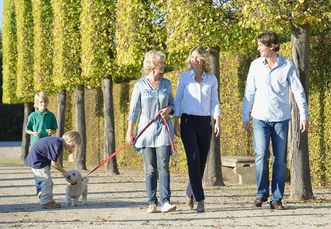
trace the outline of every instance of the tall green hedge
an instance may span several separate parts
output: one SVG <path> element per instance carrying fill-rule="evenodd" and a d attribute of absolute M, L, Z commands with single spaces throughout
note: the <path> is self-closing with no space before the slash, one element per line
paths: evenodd
<path fill-rule="evenodd" d="M 47 93 L 52 94 L 56 91 L 54 86 L 52 73 L 53 69 L 53 35 L 52 31 L 53 27 L 53 15 L 52 11 L 51 0 L 33 0 L 32 3 L 33 10 L 34 28 L 34 64 L 33 68 L 34 84 L 34 88 L 37 92 L 41 90 Z"/>
<path fill-rule="evenodd" d="M 311 60 L 311 72 L 309 84 L 309 120 L 310 124 L 309 133 L 309 146 L 311 169 L 311 175 L 315 184 L 322 185 L 331 184 L 331 118 L 331 64 L 330 60 L 331 54 L 331 35 L 323 35 L 318 38 L 315 37 L 313 40 Z"/>
<path fill-rule="evenodd" d="M 27 102 L 32 102 L 35 93 L 34 89 L 33 74 L 33 38 L 34 32 L 33 28 L 32 5 L 31 0 L 16 0 L 15 3 L 16 8 L 17 38 L 17 86 L 16 91 L 17 95 L 22 101 Z"/>
<path fill-rule="evenodd" d="M 164 14 L 164 4 L 162 0 L 131 1 L 132 0 L 118 0 L 116 6 L 116 21 L 117 19 L 116 28 L 116 63 L 118 67 L 118 75 L 117 82 L 126 82 L 134 78 L 139 78 L 141 75 L 141 71 L 143 59 L 146 52 L 152 49 L 163 51 L 165 47 L 166 33 L 163 14 Z"/>
<path fill-rule="evenodd" d="M 68 91 L 72 91 L 76 85 L 83 84 L 81 76 L 80 56 L 81 52 L 80 35 L 80 20 L 81 6 L 79 0 L 51 0 L 53 12 L 53 20 L 54 25 L 53 30 L 54 44 L 54 48 L 53 69 L 53 75 L 54 85 L 59 89 L 64 89 Z"/>
<path fill-rule="evenodd" d="M 114 62 L 116 53 L 115 44 L 115 34 L 116 22 L 115 18 L 116 14 L 115 7 L 115 1 L 111 0 L 98 0 L 100 1 L 81 0 L 82 12 L 80 18 L 81 22 L 81 26 L 82 58 L 81 56 L 82 75 L 86 80 L 87 85 L 90 85 L 94 87 L 100 87 L 101 78 L 107 76 L 115 78 L 116 74 L 115 73 L 116 68 Z"/>
<path fill-rule="evenodd" d="M 4 11 L 3 20 L 2 42 L 3 54 L 2 56 L 3 60 L 3 83 L 2 87 L 3 91 L 2 98 L 2 102 L 6 104 L 11 104 L 20 102 L 17 97 L 16 94 L 17 81 L 16 79 L 17 57 L 17 41 L 16 18 L 16 12 L 14 0 L 4 0 L 4 4 L 3 13 Z"/>

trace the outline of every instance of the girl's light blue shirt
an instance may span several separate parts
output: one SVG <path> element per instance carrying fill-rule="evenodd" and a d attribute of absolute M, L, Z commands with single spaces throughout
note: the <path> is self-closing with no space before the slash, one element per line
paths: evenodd
<path fill-rule="evenodd" d="M 208 74 L 203 72 L 202 76 L 202 80 L 200 83 L 195 80 L 195 73 L 193 69 L 186 72 L 181 73 L 178 83 L 174 105 L 174 116 L 180 117 L 184 113 L 191 115 L 204 116 L 208 116 L 212 115 L 216 119 L 220 114 L 220 105 L 218 97 L 218 83 L 216 77 L 212 74 Z"/>
<path fill-rule="evenodd" d="M 149 82 L 146 77 L 143 77 L 137 81 L 134 86 L 131 99 L 129 115 L 128 120 L 136 121 L 140 113 L 139 121 L 137 127 L 137 134 L 147 125 L 149 121 L 153 119 L 157 113 L 159 111 L 163 108 L 170 106 L 173 110 L 173 103 L 172 88 L 171 83 L 169 80 L 162 77 L 158 88 L 153 88 Z M 166 128 L 163 123 L 161 116 L 158 116 L 156 120 L 151 124 L 135 143 L 135 147 L 139 150 L 142 148 L 151 147 L 170 146 L 171 144 Z M 168 117 L 167 122 L 169 127 L 170 133 L 172 140 L 174 137 L 174 129 L 170 117 Z"/>

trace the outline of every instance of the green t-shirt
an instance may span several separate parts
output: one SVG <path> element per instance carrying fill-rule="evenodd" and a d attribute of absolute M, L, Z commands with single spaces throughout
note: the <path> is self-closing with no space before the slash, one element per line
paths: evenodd
<path fill-rule="evenodd" d="M 38 131 L 40 133 L 39 136 L 30 135 L 30 145 L 32 146 L 35 142 L 41 138 L 49 136 L 48 135 L 48 129 L 56 129 L 58 128 L 56 119 L 54 113 L 51 112 L 46 109 L 46 111 L 42 113 L 38 110 L 37 109 L 29 115 L 28 120 L 26 127 L 26 130 L 34 131 L 34 132 Z"/>

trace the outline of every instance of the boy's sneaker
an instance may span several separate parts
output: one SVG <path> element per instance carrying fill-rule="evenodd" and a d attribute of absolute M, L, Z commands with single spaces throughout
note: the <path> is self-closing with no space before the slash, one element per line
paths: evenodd
<path fill-rule="evenodd" d="M 165 202 L 163 206 L 161 208 L 161 212 L 163 213 L 172 212 L 176 210 L 177 206 L 175 205 L 170 204 L 169 202 Z"/>
<path fill-rule="evenodd" d="M 155 213 L 157 208 L 156 204 L 150 204 L 148 207 L 147 211 L 145 212 L 150 213 Z"/>
<path fill-rule="evenodd" d="M 41 190 L 40 193 L 39 191 L 37 195 L 38 199 L 41 199 L 42 194 Z"/>
<path fill-rule="evenodd" d="M 43 209 L 53 209 L 60 208 L 61 206 L 61 204 L 59 203 L 57 203 L 53 200 L 45 204 L 42 204 L 41 207 Z"/>

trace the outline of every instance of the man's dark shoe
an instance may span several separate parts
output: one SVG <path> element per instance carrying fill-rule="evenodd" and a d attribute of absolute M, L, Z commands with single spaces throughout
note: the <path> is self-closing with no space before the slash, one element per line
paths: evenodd
<path fill-rule="evenodd" d="M 274 202 L 270 202 L 270 207 L 271 209 L 280 210 L 284 210 L 285 209 L 281 202 L 277 201 L 272 201 Z"/>
<path fill-rule="evenodd" d="M 266 197 L 260 198 L 262 197 L 259 197 L 255 199 L 254 204 L 255 207 L 262 207 L 263 202 L 266 202 L 267 200 L 267 198 Z"/>

